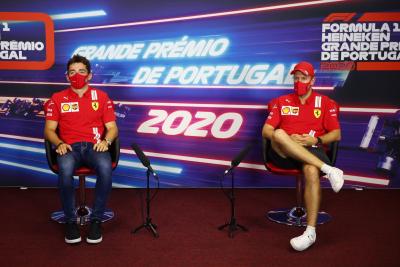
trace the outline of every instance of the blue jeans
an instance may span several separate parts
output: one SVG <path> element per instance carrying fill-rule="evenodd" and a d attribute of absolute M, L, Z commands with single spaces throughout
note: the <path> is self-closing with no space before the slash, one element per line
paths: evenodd
<path fill-rule="evenodd" d="M 62 156 L 58 155 L 57 160 L 59 168 L 58 183 L 62 205 L 67 221 L 76 221 L 76 217 L 74 213 L 75 205 L 75 194 L 73 176 L 76 169 L 82 166 L 87 166 L 94 170 L 97 176 L 95 188 L 95 199 L 91 219 L 95 219 L 100 220 L 105 210 L 105 206 L 112 187 L 112 168 L 111 157 L 108 151 L 106 152 L 97 152 L 93 150 L 93 143 L 87 142 L 79 142 L 71 145 L 73 150 Z"/>

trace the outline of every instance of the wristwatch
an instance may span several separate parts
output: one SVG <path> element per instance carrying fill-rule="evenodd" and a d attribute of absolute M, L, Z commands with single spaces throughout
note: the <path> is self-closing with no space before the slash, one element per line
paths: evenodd
<path fill-rule="evenodd" d="M 61 142 L 57 144 L 56 148 L 57 150 L 59 146 L 65 143 L 61 141 Z"/>
<path fill-rule="evenodd" d="M 322 139 L 319 137 L 317 137 L 317 143 L 314 145 L 318 146 L 322 145 Z"/>
<path fill-rule="evenodd" d="M 108 146 L 111 146 L 112 142 L 111 139 L 105 138 L 104 140 L 106 141 Z"/>

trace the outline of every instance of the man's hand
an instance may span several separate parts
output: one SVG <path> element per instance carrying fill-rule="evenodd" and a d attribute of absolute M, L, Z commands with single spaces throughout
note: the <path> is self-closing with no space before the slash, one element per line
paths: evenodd
<path fill-rule="evenodd" d="M 318 141 L 316 137 L 306 134 L 303 134 L 302 136 L 303 138 L 303 142 L 304 146 L 311 146 L 316 145 L 317 141 Z"/>
<path fill-rule="evenodd" d="M 64 143 L 61 143 L 61 144 L 57 146 L 56 151 L 57 154 L 61 155 L 65 155 L 65 154 L 69 152 L 67 151 L 72 151 L 72 147 L 68 144 Z"/>
<path fill-rule="evenodd" d="M 303 146 L 307 146 L 305 147 L 311 146 L 316 144 L 317 140 L 316 138 L 310 135 L 306 134 L 298 135 L 300 134 L 293 134 L 290 136 L 292 140 L 293 140 L 297 143 Z"/>
<path fill-rule="evenodd" d="M 94 151 L 99 152 L 103 152 L 108 151 L 109 147 L 108 149 L 108 144 L 106 140 L 102 140 L 102 141 L 98 143 L 93 146 Z"/>
<path fill-rule="evenodd" d="M 296 134 L 292 134 L 291 136 L 290 134 L 291 139 L 297 143 L 303 146 L 304 146 L 303 140 L 305 139 L 301 136 L 303 135 Z"/>

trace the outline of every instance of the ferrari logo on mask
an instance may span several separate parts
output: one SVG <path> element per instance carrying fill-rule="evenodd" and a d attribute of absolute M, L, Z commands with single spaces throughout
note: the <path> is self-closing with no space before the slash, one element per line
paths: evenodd
<path fill-rule="evenodd" d="M 99 103 L 96 101 L 94 102 L 92 102 L 92 107 L 94 111 L 97 111 L 99 107 Z"/>
<path fill-rule="evenodd" d="M 317 119 L 318 118 L 321 116 L 321 110 L 319 109 L 314 109 L 314 115 Z"/>

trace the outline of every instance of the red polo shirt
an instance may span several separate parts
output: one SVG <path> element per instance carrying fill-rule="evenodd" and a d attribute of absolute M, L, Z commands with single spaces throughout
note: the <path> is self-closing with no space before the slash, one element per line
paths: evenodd
<path fill-rule="evenodd" d="M 94 88 L 89 87 L 88 89 L 81 98 L 70 88 L 64 90 L 53 94 L 51 98 L 45 105 L 46 116 L 46 120 L 58 121 L 58 130 L 60 138 L 66 143 L 70 144 L 83 141 L 97 143 L 102 140 L 105 128 L 104 124 L 115 120 L 114 105 L 105 92 Z"/>
<path fill-rule="evenodd" d="M 269 113 L 265 123 L 277 128 L 285 130 L 287 134 L 308 134 L 312 136 L 317 137 L 336 129 L 340 129 L 340 125 L 338 119 L 338 112 L 339 108 L 336 102 L 332 100 L 328 97 L 317 93 L 313 91 L 304 104 L 301 104 L 299 97 L 295 94 L 284 95 L 272 100 L 268 105 L 268 109 Z"/>

